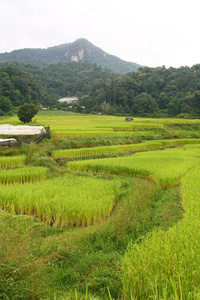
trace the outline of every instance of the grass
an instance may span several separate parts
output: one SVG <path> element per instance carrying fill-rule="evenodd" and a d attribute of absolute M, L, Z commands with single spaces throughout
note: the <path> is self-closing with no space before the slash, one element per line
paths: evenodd
<path fill-rule="evenodd" d="M 0 298 L 4 300 L 9 299 L 17 300 L 22 299 L 39 299 L 40 297 L 48 295 L 49 282 L 53 275 L 51 266 L 56 259 L 58 253 L 53 253 L 45 255 L 40 255 L 40 249 L 36 223 L 31 218 L 27 218 L 24 216 L 16 217 L 0 211 L 0 241 L 1 239 L 0 248 Z"/>
<path fill-rule="evenodd" d="M 200 153 L 200 151 L 196 149 L 196 154 L 193 150 L 182 148 L 178 148 L 174 149 L 170 149 L 153 151 L 141 153 L 137 153 L 133 155 L 126 157 L 113 158 L 68 162 L 67 167 L 72 170 L 87 171 L 99 173 L 98 172 L 117 174 L 125 176 L 135 176 L 146 179 L 151 180 L 160 184 L 164 188 L 172 187 L 178 185 L 183 175 L 197 164 Z M 176 168 L 173 167 L 176 165 Z"/>
<path fill-rule="evenodd" d="M 132 150 L 133 151 L 139 151 L 149 149 L 161 148 L 162 144 L 158 141 L 148 141 L 150 142 L 136 144 L 120 145 L 106 146 L 90 148 L 71 149 L 61 150 L 56 150 L 52 152 L 52 157 L 55 159 L 79 156 L 98 155 L 114 153 L 128 151 Z"/>
<path fill-rule="evenodd" d="M 23 145 L 19 150 L 1 148 L 1 155 L 10 158 L 22 154 L 26 157 L 26 164 L 48 168 L 47 179 L 36 183 L 2 185 L 0 196 L 4 211 L 0 210 L 0 238 L 2 242 L 0 246 L 0 298 L 5 299 L 71 300 L 76 299 L 104 300 L 111 299 L 199 299 L 200 260 L 199 255 L 199 173 L 199 120 L 157 119 L 144 119 L 136 118 L 128 124 L 124 121 L 124 117 L 84 115 L 69 115 L 64 112 L 45 112 L 36 116 L 33 125 L 50 125 L 52 132 L 61 128 L 64 132 L 67 126 L 70 132 L 75 128 L 81 132 L 115 130 L 123 130 L 124 134 L 135 133 L 138 129 L 143 133 L 150 128 L 154 136 L 129 136 L 56 138 L 36 144 Z M 127 146 L 147 151 L 123 158 L 94 160 L 87 161 L 83 164 L 89 172 L 69 171 L 65 165 L 65 161 L 52 159 L 51 155 L 55 150 L 68 149 L 78 155 L 90 155 L 95 151 L 110 151 L 110 155 L 121 155 Z M 112 205 L 103 213 L 98 214 L 99 208 L 109 200 L 111 194 Z M 15 125 L 21 124 L 15 115 L 8 119 L 1 119 L 2 124 L 6 122 Z M 113 173 L 142 177 L 148 180 L 111 174 Z M 160 148 L 174 147 L 171 149 L 152 151 L 153 147 Z M 81 161 L 67 164 L 76 167 L 82 165 Z M 87 195 L 88 206 L 80 201 Z M 0 170 L 5 172 L 19 170 L 17 168 L 10 170 Z M 71 195 L 71 202 L 67 203 L 66 198 Z M 102 190 L 102 197 L 98 196 L 98 191 Z M 92 219 L 88 216 L 92 210 Z M 86 148 L 73 150 L 69 148 Z M 173 148 L 178 145 L 182 147 Z"/>
<path fill-rule="evenodd" d="M 74 149 L 58 150 L 54 150 L 52 153 L 52 157 L 55 159 L 65 158 L 69 157 L 73 157 L 99 155 L 103 155 L 112 153 L 116 153 L 128 151 L 136 151 L 134 152 L 153 149 L 160 149 L 164 147 L 167 147 L 183 145 L 187 144 L 200 143 L 200 139 L 174 139 L 172 140 L 162 140 L 148 141 L 136 144 L 121 145 L 117 145 L 97 147 L 86 148 Z"/>
<path fill-rule="evenodd" d="M 25 164 L 26 156 L 24 155 L 18 155 L 16 156 L 0 156 L 0 168 L 7 168 L 11 167 L 24 166 Z"/>
<path fill-rule="evenodd" d="M 107 127 L 112 128 L 112 126 L 118 126 L 123 128 L 126 127 L 130 127 L 137 126 L 137 124 L 144 124 L 144 127 L 148 125 L 153 127 L 153 124 L 160 124 L 169 125 L 174 124 L 185 125 L 189 125 L 200 124 L 200 119 L 189 119 L 191 120 L 184 119 L 168 118 L 164 119 L 138 118 L 134 118 L 134 121 L 127 124 L 125 121 L 125 117 L 120 117 L 104 115 L 88 115 L 78 114 L 61 111 L 41 111 L 35 116 L 33 121 L 34 125 L 57 126 L 84 126 Z M 0 120 L 0 124 L 5 124 L 5 122 L 14 125 L 18 125 L 23 124 L 19 121 L 17 116 L 13 116 L 11 117 L 2 117 Z"/>
<path fill-rule="evenodd" d="M 130 244 L 129 249 L 124 260 L 124 289 L 125 299 L 145 299 L 149 298 L 164 299 L 199 299 L 200 258 L 199 229 L 199 195 L 200 174 L 199 163 L 197 166 L 184 177 L 181 184 L 182 199 L 185 212 L 184 219 L 165 233 L 162 231 L 154 231 L 151 236 L 144 241 L 141 245 L 136 245 Z"/>
<path fill-rule="evenodd" d="M 5 169 L 0 170 L 0 184 L 9 184 L 16 183 L 34 182 L 42 180 L 46 178 L 47 168 L 43 167 L 21 167 L 23 168 Z"/>
<path fill-rule="evenodd" d="M 52 137 L 94 137 L 114 136 L 136 136 L 134 135 L 143 136 L 152 136 L 154 133 L 151 131 L 129 131 L 131 132 L 127 131 L 123 132 L 124 131 L 115 131 L 117 132 L 109 131 L 100 131 L 94 130 L 96 131 L 78 131 L 80 132 L 74 131 L 54 131 L 52 135 L 54 136 Z"/>
<path fill-rule="evenodd" d="M 155 226 L 161 226 L 165 230 L 181 217 L 181 213 L 176 213 L 176 219 L 170 216 L 181 209 L 178 188 L 164 191 L 153 183 L 137 179 L 127 178 L 127 190 L 118 202 L 111 216 L 103 223 L 87 227 L 57 228 L 47 226 L 32 217 L 21 215 L 15 216 L 5 213 L 0 213 L 0 232 L 1 238 L 4 242 L 0 248 L 1 254 L 0 264 L 2 276 L 0 280 L 0 295 L 2 292 L 10 299 L 55 299 L 75 299 L 75 288 L 79 299 L 84 299 L 88 288 L 88 299 L 109 299 L 108 288 L 113 299 L 121 299 L 122 289 L 121 279 L 122 275 L 121 263 L 129 241 L 143 240 L 148 232 L 152 231 Z M 171 206 L 167 208 L 168 216 L 166 216 L 166 207 L 169 203 L 170 198 Z M 107 180 L 117 179 L 116 177 L 109 176 Z M 14 272 L 18 267 L 20 272 Z M 173 206 L 177 203 L 176 210 Z"/>
<path fill-rule="evenodd" d="M 49 179 L 40 183 L 27 183 L 23 185 L 14 184 L 1 187 L 0 204 L 0 208 L 18 214 L 34 215 L 48 225 L 52 225 L 56 227 L 77 226 L 87 226 L 105 220 L 111 212 L 120 194 L 120 191 L 123 185 L 123 182 L 110 180 L 106 181 L 101 179 L 91 178 L 81 176 L 77 177 L 67 176 L 59 178 Z"/>

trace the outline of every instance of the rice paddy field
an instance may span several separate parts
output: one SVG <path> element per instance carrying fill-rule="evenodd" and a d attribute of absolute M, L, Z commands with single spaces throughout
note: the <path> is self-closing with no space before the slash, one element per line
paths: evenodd
<path fill-rule="evenodd" d="M 0 206 L 3 209 L 19 214 L 34 215 L 48 225 L 59 227 L 71 226 L 75 225 L 80 226 L 87 226 L 107 218 L 111 212 L 119 196 L 122 185 L 121 181 L 107 181 L 94 178 L 74 177 L 66 176 L 66 177 L 50 179 L 43 182 L 42 184 L 38 183 L 28 183 L 21 185 L 12 184 L 1 187 Z"/>
<path fill-rule="evenodd" d="M 199 280 L 200 272 L 199 265 L 200 261 L 199 236 L 199 206 L 200 192 L 199 188 L 200 180 L 200 165 L 198 164 L 183 177 L 181 184 L 181 192 L 183 204 L 185 212 L 183 220 L 165 232 L 159 230 L 153 232 L 151 237 L 149 237 L 140 245 L 130 243 L 129 248 L 125 256 L 123 264 L 123 272 L 124 276 L 123 280 L 125 297 L 127 299 L 137 299 L 139 294 L 141 299 L 149 299 L 153 298 L 160 299 L 199 299 Z"/>
<path fill-rule="evenodd" d="M 179 148 L 174 149 L 162 150 L 139 153 L 132 155 L 133 156 L 115 158 L 90 160 L 71 162 L 68 163 L 68 168 L 72 170 L 86 171 L 114 174 L 126 176 L 135 176 L 146 179 L 151 180 L 162 186 L 162 188 L 167 188 L 175 186 L 179 184 L 182 177 L 199 162 L 200 155 L 200 151 L 195 148 L 195 152 L 191 149 L 185 149 L 183 146 L 180 150 Z"/>
<path fill-rule="evenodd" d="M 15 156 L 8 157 L 4 156 L 0 156 L 0 169 L 2 168 L 15 167 L 20 166 L 24 166 L 25 164 L 26 156 L 24 155 L 19 155 Z"/>
<path fill-rule="evenodd" d="M 20 183 L 30 182 L 34 182 L 42 180 L 46 178 L 47 168 L 43 167 L 22 167 L 20 168 L 5 168 L 0 170 L 0 184 L 9 184 L 17 182 Z"/>
<path fill-rule="evenodd" d="M 114 299 L 118 300 L 175 299 L 200 299 L 200 239 L 199 235 L 200 189 L 200 120 L 134 118 L 133 122 L 125 122 L 125 117 L 70 114 L 63 112 L 39 112 L 32 125 L 50 126 L 52 138 L 37 144 L 20 136 L 24 143 L 19 147 L 0 147 L 0 238 L 2 242 L 0 246 L 0 299 L 72 300 L 77 299 L 99 300 Z M 17 116 L 7 118 L 1 117 L 0 124 L 22 125 Z"/>

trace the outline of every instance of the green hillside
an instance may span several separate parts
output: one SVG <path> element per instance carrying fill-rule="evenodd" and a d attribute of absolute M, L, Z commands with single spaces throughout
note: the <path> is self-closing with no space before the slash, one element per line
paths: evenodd
<path fill-rule="evenodd" d="M 130 62 L 125 61 L 113 55 L 108 54 L 98 47 L 95 46 L 91 43 L 85 39 L 79 39 L 75 41 L 75 42 L 47 48 L 48 49 L 27 49 L 15 50 L 9 53 L 4 53 L 0 54 L 0 63 L 6 63 L 16 61 L 20 63 L 24 63 L 33 65 L 38 66 L 45 66 L 51 64 L 55 64 L 61 62 L 65 63 L 68 62 L 84 62 L 86 61 L 100 66 L 106 68 L 108 68 L 116 72 L 124 74 L 128 72 L 137 71 L 140 65 Z"/>

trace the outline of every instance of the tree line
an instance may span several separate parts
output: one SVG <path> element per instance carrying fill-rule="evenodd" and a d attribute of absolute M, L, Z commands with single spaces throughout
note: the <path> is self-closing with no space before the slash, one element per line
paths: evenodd
<path fill-rule="evenodd" d="M 15 63 L 1 64 L 0 67 L 0 115 L 9 112 L 14 108 L 27 103 L 50 108 L 60 108 L 58 100 L 60 98 L 70 96 L 74 96 L 83 97 L 84 95 L 88 95 L 94 86 L 98 86 L 104 83 L 108 83 L 119 75 L 114 72 L 96 65 L 87 62 L 81 63 L 60 63 L 43 67 L 32 66 L 32 65 L 21 64 L 14 62 Z"/>
<path fill-rule="evenodd" d="M 25 103 L 33 104 L 37 106 L 41 105 L 45 107 L 67 110 L 72 110 L 85 113 L 98 113 L 118 115 L 123 114 L 129 115 L 159 117 L 173 117 L 194 118 L 200 116 L 200 63 L 191 67 L 171 68 L 162 67 L 154 68 L 144 67 L 135 72 L 128 73 L 122 76 L 109 70 L 88 62 L 80 63 L 70 62 L 72 63 L 60 63 L 43 67 L 14 63 L 4 64 L 0 65 L 0 115 L 11 112 L 14 109 Z M 75 104 L 59 103 L 57 99 L 68 96 L 76 96 L 80 99 Z"/>
<path fill-rule="evenodd" d="M 177 116 L 182 117 L 200 117 L 200 63 L 192 67 L 170 68 L 161 67 L 155 68 L 144 67 L 139 69 L 138 72 L 132 72 L 114 79 L 108 85 L 104 84 L 96 89 L 92 89 L 89 95 L 79 101 L 81 106 L 84 105 L 87 113 L 96 112 L 97 111 L 110 114 L 126 114 L 140 116 L 165 117 L 173 117 Z"/>

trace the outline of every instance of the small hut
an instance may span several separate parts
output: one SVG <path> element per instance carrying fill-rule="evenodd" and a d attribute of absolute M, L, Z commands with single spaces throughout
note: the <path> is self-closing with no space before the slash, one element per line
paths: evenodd
<path fill-rule="evenodd" d="M 131 117 L 127 117 L 126 116 L 125 121 L 132 121 L 135 120 Z"/>

